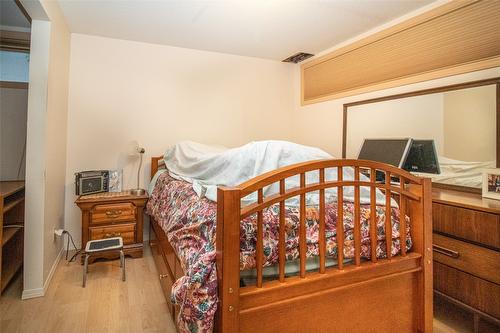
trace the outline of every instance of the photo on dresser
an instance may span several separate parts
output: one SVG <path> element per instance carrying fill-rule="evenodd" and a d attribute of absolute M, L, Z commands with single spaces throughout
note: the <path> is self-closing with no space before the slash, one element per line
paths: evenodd
<path fill-rule="evenodd" d="M 482 193 L 483 197 L 500 200 L 500 167 L 495 169 L 485 169 L 483 172 L 483 180 Z"/>
<path fill-rule="evenodd" d="M 109 192 L 121 192 L 122 190 L 123 171 L 121 169 L 119 170 L 109 170 Z"/>

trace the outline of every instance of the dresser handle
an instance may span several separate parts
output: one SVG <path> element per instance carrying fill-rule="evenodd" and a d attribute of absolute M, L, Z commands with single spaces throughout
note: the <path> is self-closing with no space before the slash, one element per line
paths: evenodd
<path fill-rule="evenodd" d="M 159 276 L 160 280 L 167 277 L 169 276 L 166 274 L 160 274 Z"/>
<path fill-rule="evenodd" d="M 122 236 L 121 235 L 121 233 L 119 232 L 117 233 L 107 233 L 105 234 L 105 238 L 118 237 Z"/>
<path fill-rule="evenodd" d="M 437 245 L 433 245 L 433 251 L 453 258 L 458 258 L 459 256 L 459 252 Z"/>
<path fill-rule="evenodd" d="M 106 211 L 105 213 L 107 217 L 111 218 L 115 218 L 121 215 L 122 213 L 122 211 L 120 210 L 109 210 L 111 211 Z"/>

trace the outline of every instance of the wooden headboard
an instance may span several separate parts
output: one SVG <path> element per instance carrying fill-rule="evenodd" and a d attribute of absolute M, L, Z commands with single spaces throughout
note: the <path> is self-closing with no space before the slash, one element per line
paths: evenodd
<path fill-rule="evenodd" d="M 156 157 L 152 157 L 151 160 L 151 169 L 150 178 L 151 180 L 158 170 L 163 169 L 165 168 L 165 164 L 163 158 L 163 156 L 160 156 Z"/>

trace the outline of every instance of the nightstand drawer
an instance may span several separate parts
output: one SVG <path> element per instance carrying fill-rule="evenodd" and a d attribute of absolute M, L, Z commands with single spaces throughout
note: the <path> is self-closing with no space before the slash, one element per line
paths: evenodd
<path fill-rule="evenodd" d="M 130 224 L 124 224 L 112 226 L 100 227 L 90 227 L 90 240 L 94 240 L 106 238 L 117 237 L 122 237 L 124 245 L 135 243 L 135 237 L 136 223 Z"/>
<path fill-rule="evenodd" d="M 475 276 L 500 285 L 500 252 L 495 251 L 482 247 L 448 237 L 437 234 L 433 234 L 434 252 L 434 260 L 441 263 L 468 273 Z"/>
<path fill-rule="evenodd" d="M 125 222 L 130 221 L 134 221 L 136 218 L 136 206 L 131 203 L 118 203 L 114 204 L 109 204 L 97 205 L 92 209 L 91 213 L 90 224 L 109 224 Z"/>

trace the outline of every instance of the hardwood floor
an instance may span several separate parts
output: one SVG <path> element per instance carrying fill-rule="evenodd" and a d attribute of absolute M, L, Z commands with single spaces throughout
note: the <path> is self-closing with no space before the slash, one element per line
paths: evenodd
<path fill-rule="evenodd" d="M 176 328 L 170 317 L 164 297 L 157 277 L 157 273 L 149 247 L 145 245 L 143 258 L 136 259 L 126 258 L 127 282 L 121 281 L 119 261 L 99 261 L 89 266 L 87 288 L 82 288 L 82 266 L 75 262 L 68 264 L 64 259 L 60 262 L 46 296 L 24 301 L 20 300 L 22 284 L 21 273 L 6 290 L 0 299 L 0 333 L 15 333 L 19 332 L 34 333 L 74 333 L 83 332 L 96 333 L 113 332 L 128 333 L 151 332 L 174 333 Z M 434 332 L 442 333 L 459 332 L 469 332 L 468 328 L 434 319 Z"/>
<path fill-rule="evenodd" d="M 157 277 L 157 273 L 149 247 L 145 246 L 144 258 L 135 259 L 126 258 L 127 282 L 121 281 L 119 260 L 109 261 L 100 261 L 90 265 L 86 288 L 82 288 L 82 265 L 74 262 L 68 265 L 65 260 L 61 260 L 45 297 L 22 301 L 20 299 L 22 282 L 21 273 L 0 298 L 0 333 L 26 332 L 33 333 L 38 332 L 63 333 L 82 332 L 175 332 L 175 327 L 170 317 L 164 297 Z"/>

